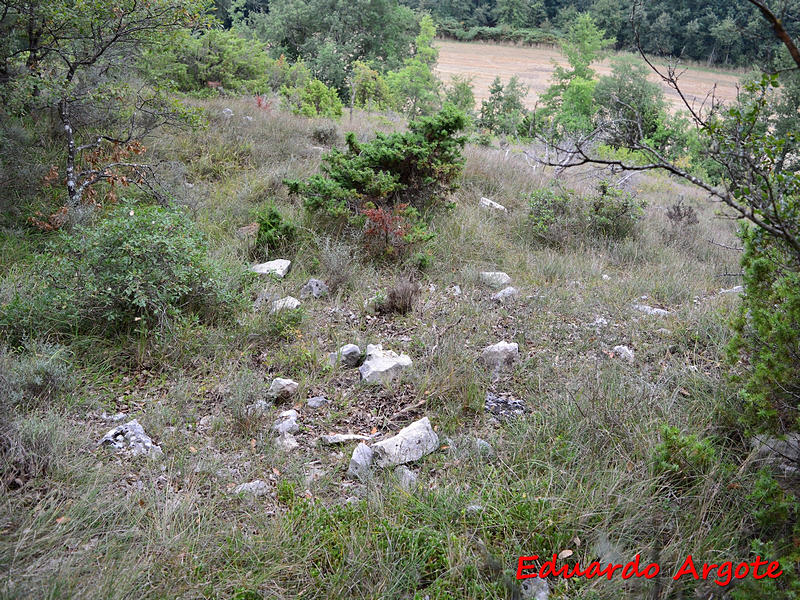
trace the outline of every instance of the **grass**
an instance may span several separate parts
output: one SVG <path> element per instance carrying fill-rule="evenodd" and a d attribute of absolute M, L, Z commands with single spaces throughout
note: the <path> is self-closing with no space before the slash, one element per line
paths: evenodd
<path fill-rule="evenodd" d="M 362 307 L 376 292 L 386 293 L 404 272 L 362 260 L 358 241 L 316 229 L 280 183 L 283 178 L 308 176 L 320 167 L 314 121 L 260 109 L 246 98 L 204 101 L 210 124 L 208 130 L 165 135 L 151 142 L 149 152 L 181 163 L 164 183 L 210 237 L 214 257 L 247 265 L 250 249 L 235 233 L 270 202 L 301 227 L 292 270 L 285 280 L 252 279 L 245 294 L 296 295 L 309 276 L 340 280 L 328 299 L 303 301 L 303 312 L 283 320 L 250 310 L 219 328 L 189 322 L 158 339 L 76 340 L 69 360 L 72 384 L 46 403 L 6 406 L 7 437 L 27 456 L 48 456 L 19 475 L 23 484 L 0 498 L 0 596 L 10 598 L 512 598 L 517 592 L 513 577 L 517 556 L 573 551 L 572 561 L 627 559 L 638 553 L 672 571 L 687 554 L 722 560 L 747 559 L 753 473 L 738 468 L 744 448 L 735 436 L 723 357 L 735 296 L 715 296 L 732 282 L 720 275 L 736 270 L 737 255 L 706 240 L 734 245 L 733 228 L 693 191 L 663 176 L 635 175 L 626 185 L 648 203 L 635 237 L 619 241 L 584 239 L 560 249 L 536 245 L 526 235 L 527 193 L 551 183 L 554 173 L 531 170 L 516 153 L 470 146 L 455 209 L 434 218 L 431 268 L 418 275 L 420 292 L 408 314 L 372 315 Z M 390 433 L 424 415 L 432 418 L 443 448 L 413 465 L 422 485 L 415 493 L 404 492 L 388 470 L 368 484 L 355 484 L 344 477 L 352 447 L 318 447 L 316 437 L 327 432 Z M 349 342 L 407 352 L 415 362 L 408 375 L 388 386 L 364 387 L 355 372 L 328 367 L 326 354 Z M 702 582 L 673 582 L 666 574 L 657 581 L 551 581 L 551 598 L 663 598 L 712 593 Z M 261 419 L 242 412 L 278 375 L 299 381 L 300 450 L 287 454 L 273 448 L 269 428 L 285 403 Z M 701 477 L 685 481 L 661 472 L 655 465 L 666 425 L 713 442 L 716 460 L 698 467 Z M 103 411 L 137 417 L 165 454 L 162 461 L 121 459 L 94 444 L 112 426 L 100 416 Z M 4 288 L 36 255 L 35 243 L 9 232 L 0 239 Z M 494 378 L 477 360 L 482 348 L 503 339 L 519 343 L 521 359 L 511 371 Z M 525 418 L 495 425 L 482 410 L 486 391 L 511 394 L 527 403 Z M 508 271 L 522 297 L 502 307 L 492 302 L 476 274 L 485 269 Z M 401 124 L 363 113 L 338 125 L 339 133 L 353 128 L 361 140 Z M 700 224 L 674 233 L 664 211 L 679 196 L 697 210 Z M 561 185 L 589 195 L 596 181 L 590 171 L 558 174 Z M 257 479 L 267 481 L 271 493 L 255 499 L 231 494 L 236 485 Z M 670 309 L 668 317 L 649 317 L 630 308 L 644 294 L 648 303 Z M 508 206 L 509 217 L 489 217 L 477 204 L 482 195 Z M 633 365 L 609 356 L 614 345 L 628 344 L 637 354 Z M 302 400 L 322 393 L 332 401 L 328 409 L 313 411 Z M 491 456 L 475 451 L 478 436 L 493 445 Z M 4 474 L 12 460 L 4 453 Z M 608 326 L 591 325 L 600 316 Z"/>

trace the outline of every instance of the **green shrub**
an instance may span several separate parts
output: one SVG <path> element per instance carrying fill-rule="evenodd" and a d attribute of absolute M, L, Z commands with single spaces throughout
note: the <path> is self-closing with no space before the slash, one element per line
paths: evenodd
<path fill-rule="evenodd" d="M 695 434 L 685 435 L 676 427 L 668 426 L 663 426 L 661 430 L 662 440 L 656 447 L 654 455 L 654 465 L 656 474 L 665 476 L 673 483 L 679 486 L 691 485 L 706 475 L 709 471 L 718 461 L 717 453 L 710 439 L 699 439 Z"/>
<path fill-rule="evenodd" d="M 553 247 L 565 247 L 573 235 L 580 234 L 584 227 L 581 211 L 576 210 L 576 204 L 580 201 L 568 191 L 557 191 L 550 188 L 543 188 L 530 193 L 528 197 L 529 213 L 527 224 L 528 233 L 536 243 Z"/>
<path fill-rule="evenodd" d="M 147 330 L 192 315 L 205 320 L 214 320 L 229 313 L 236 302 L 233 292 L 226 287 L 221 269 L 208 259 L 205 238 L 192 222 L 180 211 L 153 206 L 124 204 L 112 210 L 108 216 L 92 226 L 76 227 L 72 232 L 62 234 L 42 262 L 48 277 L 32 284 L 31 289 L 18 292 L 0 311 L 0 332 L 12 339 L 44 331 L 62 335 L 88 333 L 109 335 L 137 330 Z"/>
<path fill-rule="evenodd" d="M 297 229 L 293 222 L 284 219 L 275 206 L 270 205 L 256 216 L 256 221 L 259 226 L 255 244 L 254 251 L 264 251 L 268 257 L 270 252 L 284 250 L 290 246 L 297 239 Z"/>
<path fill-rule="evenodd" d="M 317 79 L 311 79 L 302 86 L 290 87 L 285 85 L 281 88 L 280 92 L 284 99 L 285 105 L 295 114 L 313 118 L 319 117 L 334 118 L 342 117 L 343 105 L 336 91 Z"/>
<path fill-rule="evenodd" d="M 613 240 L 621 240 L 630 236 L 633 232 L 643 213 L 644 204 L 629 193 L 612 186 L 606 181 L 601 181 L 598 186 L 596 194 L 589 198 L 588 207 L 588 219 L 589 231 L 592 235 L 596 235 Z"/>
<path fill-rule="evenodd" d="M 58 394 L 70 389 L 72 381 L 70 359 L 70 352 L 64 346 L 27 340 L 18 354 L 0 346 L 0 402 L 12 406 L 33 401 L 40 402 L 49 402 Z"/>
<path fill-rule="evenodd" d="M 743 386 L 740 393 L 744 406 L 743 423 L 749 431 L 773 433 L 799 429 L 798 413 L 800 393 L 800 273 L 796 255 L 787 248 L 787 244 L 755 227 L 748 227 L 742 231 L 745 249 L 742 260 L 745 293 L 734 326 L 736 333 L 730 349 L 732 359 L 744 358 Z"/>
<path fill-rule="evenodd" d="M 360 144 L 351 132 L 346 136 L 347 152 L 334 149 L 322 156 L 324 174 L 315 175 L 304 181 L 286 180 L 290 192 L 301 197 L 307 211 L 342 226 L 369 228 L 373 223 L 375 231 L 386 234 L 387 239 L 399 237 L 411 245 L 427 237 L 424 221 L 427 211 L 442 204 L 448 194 L 456 188 L 456 179 L 461 173 L 464 162 L 462 154 L 465 138 L 456 135 L 465 125 L 466 116 L 450 105 L 436 115 L 419 119 L 409 124 L 409 131 L 387 135 L 379 134 L 371 142 Z"/>
<path fill-rule="evenodd" d="M 528 112 L 524 105 L 524 100 L 528 92 L 528 87 L 520 83 L 518 77 L 513 76 L 504 87 L 499 75 L 493 82 L 489 89 L 490 95 L 488 99 L 482 101 L 478 125 L 498 134 L 516 134 L 522 125 Z"/>

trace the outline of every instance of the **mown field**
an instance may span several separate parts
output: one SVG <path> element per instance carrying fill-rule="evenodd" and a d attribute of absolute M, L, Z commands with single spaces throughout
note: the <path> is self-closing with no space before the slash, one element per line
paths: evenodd
<path fill-rule="evenodd" d="M 505 83 L 513 76 L 518 76 L 522 82 L 530 87 L 526 102 L 529 108 L 534 108 L 538 97 L 552 83 L 551 78 L 555 63 L 566 67 L 567 61 L 559 49 L 550 46 L 528 47 L 476 42 L 472 43 L 440 40 L 436 44 L 439 51 L 439 59 L 436 72 L 445 83 L 453 75 L 472 76 L 477 103 L 489 96 L 489 88 L 496 75 Z M 694 67 L 686 67 L 680 78 L 682 90 L 690 102 L 701 105 L 712 91 L 717 99 L 730 102 L 736 98 L 737 85 L 743 73 Z M 673 107 L 680 109 L 684 108 L 683 102 L 675 91 L 668 86 L 654 73 L 649 73 L 650 80 L 662 85 L 667 99 Z M 611 60 L 607 59 L 592 66 L 601 75 L 608 75 L 611 70 Z"/>

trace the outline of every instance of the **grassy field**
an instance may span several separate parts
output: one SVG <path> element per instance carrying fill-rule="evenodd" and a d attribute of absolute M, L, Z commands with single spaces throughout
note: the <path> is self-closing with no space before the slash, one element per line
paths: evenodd
<path fill-rule="evenodd" d="M 636 174 L 622 186 L 647 205 L 633 235 L 618 241 L 574 235 L 543 244 L 533 234 L 526 195 L 540 188 L 570 189 L 576 199 L 594 194 L 601 178 L 616 183 L 621 175 L 591 170 L 558 173 L 530 167 L 519 151 L 469 145 L 454 209 L 435 218 L 431 266 L 418 276 L 421 291 L 408 315 L 374 315 L 364 309 L 366 300 L 393 287 L 403 272 L 365 259 L 357 241 L 315 228 L 280 181 L 315 173 L 320 165 L 320 129 L 334 127 L 336 144 L 351 129 L 362 139 L 404 126 L 385 117 L 360 113 L 336 126 L 259 108 L 249 99 L 204 101 L 211 125 L 206 131 L 165 135 L 149 146 L 151 156 L 170 160 L 162 167 L 166 186 L 208 235 L 214 256 L 244 269 L 256 259 L 236 231 L 271 201 L 303 228 L 303 241 L 281 256 L 295 261 L 286 280 L 251 279 L 246 295 L 295 296 L 311 275 L 339 284 L 330 298 L 304 301 L 298 318 L 283 320 L 251 308 L 223 327 L 191 324 L 149 339 L 85 339 L 59 354 L 42 350 L 25 358 L 3 355 L 4 367 L 22 372 L 25 359 L 59 380 L 58 392 L 8 416 L 14 425 L 4 433 L 4 476 L 19 480 L 0 500 L 0 595 L 4 598 L 398 598 L 520 598 L 514 576 L 518 556 L 572 551 L 571 562 L 630 560 L 636 554 L 663 565 L 664 575 L 654 580 L 551 580 L 550 599 L 711 597 L 719 592 L 712 582 L 672 581 L 670 575 L 689 553 L 713 562 L 748 558 L 749 548 L 741 541 L 751 524 L 753 477 L 728 458 L 746 451 L 731 438 L 724 348 L 737 295 L 718 293 L 736 284 L 738 254 L 717 244 L 736 246 L 733 225 L 698 193 L 664 176 Z M 421 481 L 417 491 L 404 491 L 388 469 L 364 485 L 344 477 L 354 444 L 334 449 L 317 443 L 323 433 L 391 434 L 422 416 L 429 416 L 443 443 L 438 451 L 411 465 Z M 357 371 L 328 367 L 326 355 L 346 343 L 377 343 L 413 358 L 414 366 L 394 385 L 370 387 L 359 382 Z M 159 460 L 128 460 L 96 446 L 111 424 L 104 416 L 120 412 L 139 420 L 165 454 Z M 666 427 L 719 442 L 713 459 L 673 477 L 655 467 L 667 443 Z M 24 229 L 2 233 L 3 295 L 28 276 L 42 240 Z M 486 67 L 508 48 L 442 43 L 440 69 L 447 74 L 459 49 L 474 51 L 476 73 L 532 73 L 509 62 Z M 294 402 L 271 407 L 264 417 L 247 415 L 242 407 L 261 398 L 273 377 L 293 377 L 301 386 Z M 494 377 L 478 360 L 482 348 L 502 340 L 518 342 L 521 357 L 512 370 Z M 299 449 L 289 453 L 274 448 L 270 428 L 278 413 L 293 406 L 300 414 Z M 523 400 L 526 414 L 513 422 L 495 423 L 483 409 L 487 392 Z M 477 277 L 483 269 L 509 272 L 521 297 L 498 305 Z M 681 198 L 698 213 L 699 224 L 675 225 L 665 214 Z M 269 492 L 255 499 L 232 494 L 236 485 L 258 479 L 268 482 Z M 482 195 L 507 206 L 509 215 L 491 216 L 478 206 Z M 632 308 L 637 301 L 669 310 L 667 317 L 649 316 Z M 327 408 L 312 410 L 304 401 L 320 394 L 332 400 Z M 636 352 L 632 364 L 613 353 L 618 344 Z M 547 64 L 551 51 L 519 50 Z M 480 452 L 477 437 L 489 442 L 492 452 Z"/>
<path fill-rule="evenodd" d="M 548 46 L 528 47 L 476 42 L 471 43 L 439 40 L 436 45 L 439 51 L 439 59 L 436 71 L 439 77 L 447 83 L 452 75 L 472 76 L 477 104 L 489 96 L 489 86 L 498 75 L 505 84 L 514 75 L 530 88 L 526 101 L 527 107 L 533 109 L 539 96 L 550 86 L 555 63 L 566 66 L 567 61 L 558 48 Z M 713 91 L 716 98 L 725 101 L 734 101 L 742 73 L 691 66 L 685 68 L 680 78 L 682 90 L 689 102 L 699 107 Z M 667 100 L 676 109 L 684 109 L 683 102 L 675 91 L 664 83 L 655 73 L 649 72 L 649 79 L 663 87 Z M 607 59 L 592 66 L 599 75 L 609 75 L 611 68 L 611 60 Z"/>

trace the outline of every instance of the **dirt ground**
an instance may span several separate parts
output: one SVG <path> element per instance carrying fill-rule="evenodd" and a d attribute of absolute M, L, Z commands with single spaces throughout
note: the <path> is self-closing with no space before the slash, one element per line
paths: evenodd
<path fill-rule="evenodd" d="M 555 63 L 566 65 L 566 61 L 558 48 L 550 47 L 524 47 L 476 42 L 470 43 L 439 40 L 436 44 L 439 50 L 439 60 L 436 71 L 438 76 L 445 82 L 449 82 L 451 75 L 472 76 L 477 105 L 489 95 L 489 87 L 495 77 L 499 75 L 504 83 L 516 74 L 530 89 L 526 103 L 529 108 L 533 108 L 539 95 L 549 86 Z M 736 86 L 742 74 L 730 71 L 713 71 L 709 69 L 687 68 L 680 78 L 681 87 L 689 101 L 699 107 L 713 90 L 717 98 L 727 101 L 735 99 L 737 90 Z M 651 80 L 662 85 L 669 102 L 676 108 L 683 108 L 683 104 L 677 93 L 666 85 L 655 73 L 651 73 Z M 600 75 L 610 74 L 610 61 L 607 59 L 593 66 Z"/>

